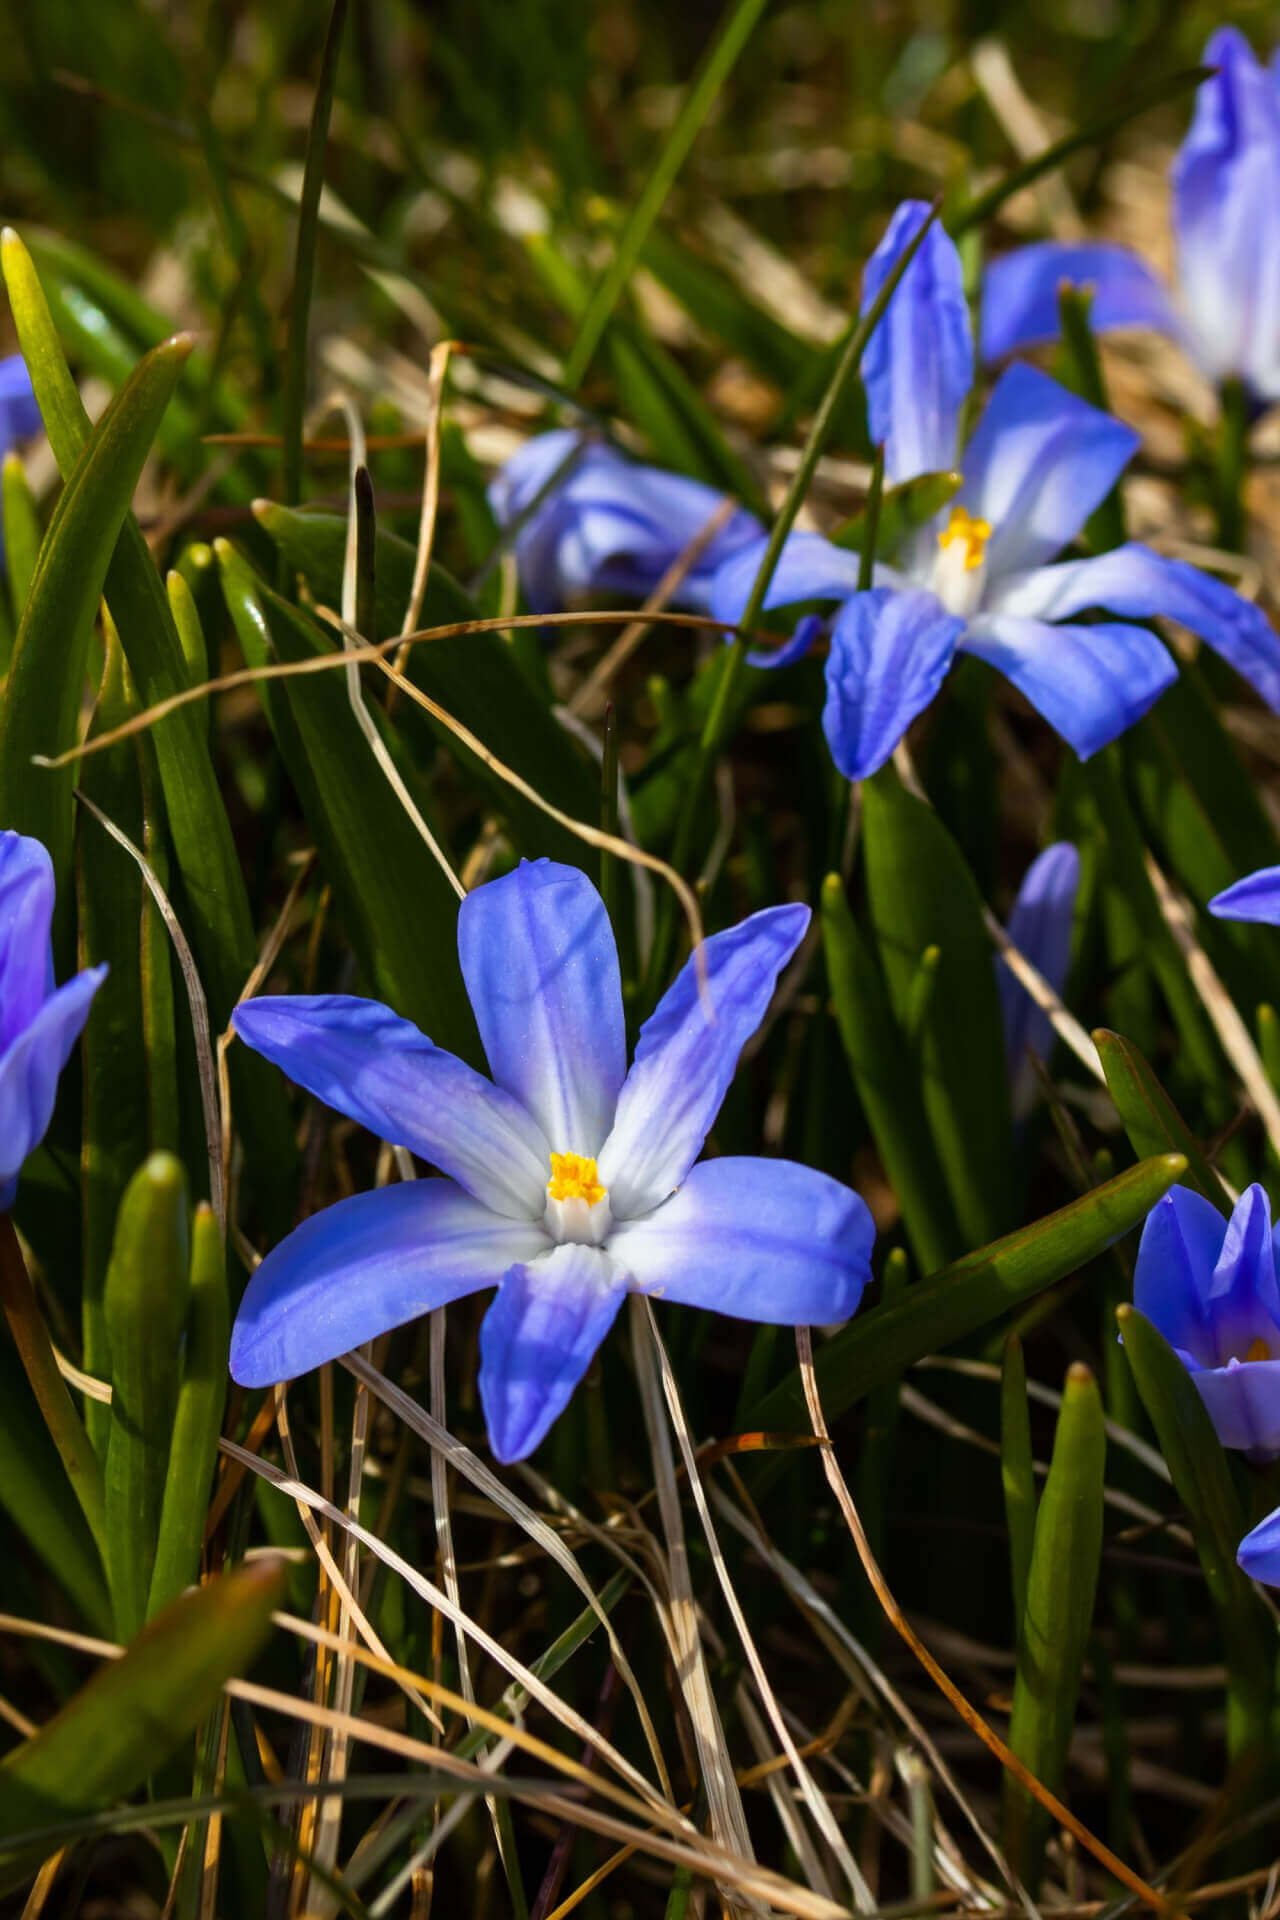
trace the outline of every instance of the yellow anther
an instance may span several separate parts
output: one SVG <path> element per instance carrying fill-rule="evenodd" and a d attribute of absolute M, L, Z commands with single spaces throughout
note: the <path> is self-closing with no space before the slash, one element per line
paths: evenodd
<path fill-rule="evenodd" d="M 550 1159 L 552 1177 L 547 1186 L 548 1195 L 554 1201 L 583 1200 L 592 1207 L 606 1196 L 606 1188 L 599 1183 L 597 1165 L 594 1158 L 570 1152 L 559 1154 L 552 1151 Z"/>
<path fill-rule="evenodd" d="M 938 536 L 940 546 L 945 549 L 956 543 L 962 544 L 964 565 L 966 571 L 976 571 L 983 563 L 986 545 L 993 532 L 990 523 L 983 518 L 971 516 L 963 506 L 957 505 L 952 508 L 946 527 Z"/>
<path fill-rule="evenodd" d="M 1270 1361 L 1274 1356 L 1266 1340 L 1259 1336 L 1252 1341 L 1244 1357 L 1246 1362 Z"/>

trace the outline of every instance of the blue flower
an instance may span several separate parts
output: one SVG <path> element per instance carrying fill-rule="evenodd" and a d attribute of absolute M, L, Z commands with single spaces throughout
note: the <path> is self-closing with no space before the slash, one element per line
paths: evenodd
<path fill-rule="evenodd" d="M 1175 338 L 1211 381 L 1241 378 L 1258 406 L 1280 399 L 1280 92 L 1276 72 L 1263 67 L 1237 29 L 1223 27 L 1211 35 L 1203 61 L 1218 70 L 1198 88 L 1192 125 L 1172 167 L 1172 187 L 1177 286 L 1173 299 L 1142 261 L 1120 245 L 1043 243 L 1018 250 L 988 267 L 984 288 L 981 337 L 983 358 L 990 362 L 1030 343 L 1054 339 L 1059 331 L 1058 290 L 1062 281 L 1095 288 L 1091 322 L 1098 331 L 1122 327 L 1150 328 Z"/>
<path fill-rule="evenodd" d="M 1228 1223 L 1205 1197 L 1177 1186 L 1155 1205 L 1144 1226 L 1135 1272 L 1134 1304 L 1166 1338 L 1190 1372 L 1223 1444 L 1262 1462 L 1280 1456 L 1280 1293 L 1277 1289 L 1275 1238 L 1266 1191 L 1255 1183 L 1241 1196 Z"/>
<path fill-rule="evenodd" d="M 1251 1530 L 1240 1544 L 1237 1555 L 1238 1564 L 1248 1577 L 1271 1586 L 1280 1586 L 1280 1509 L 1277 1509 Z"/>
<path fill-rule="evenodd" d="M 0 1210 L 13 1204 L 21 1166 L 42 1139 L 52 1118 L 58 1079 L 85 1024 L 93 997 L 107 972 L 105 965 L 85 970 L 55 989 L 50 932 L 54 905 L 54 880 L 51 859 L 41 842 L 12 832 L 0 832 Z"/>
<path fill-rule="evenodd" d="M 20 353 L 0 358 L 0 456 L 18 442 L 32 437 L 41 430 L 42 420 L 25 360 Z"/>
<path fill-rule="evenodd" d="M 1212 898 L 1208 903 L 1210 912 L 1223 919 L 1280 925 L 1280 866 L 1260 869 L 1236 882 Z"/>
<path fill-rule="evenodd" d="M 488 487 L 488 501 L 502 528 L 525 511 L 579 447 L 578 458 L 517 533 L 514 546 L 526 599 L 534 612 L 548 612 L 579 605 L 585 597 L 602 593 L 638 600 L 646 597 L 722 506 L 724 496 L 700 482 L 631 461 L 606 444 L 586 441 L 571 430 L 554 430 L 531 439 L 510 458 Z M 712 579 L 720 563 L 760 533 L 759 522 L 743 508 L 735 507 L 725 525 L 714 535 L 678 587 L 676 603 L 705 611 Z"/>
<path fill-rule="evenodd" d="M 1010 940 L 1060 996 L 1065 983 L 1070 958 L 1073 917 L 1081 870 L 1079 853 L 1071 842 L 1057 842 L 1045 849 L 1032 863 L 1025 874 L 1006 928 Z M 1001 958 L 997 956 L 997 981 L 1003 1023 L 1006 1058 L 1016 1115 L 1028 1111 L 1037 1085 L 1029 1055 L 1046 1060 L 1054 1042 L 1053 1024 Z"/>
<path fill-rule="evenodd" d="M 849 778 L 864 778 L 885 762 L 913 719 L 930 704 L 959 650 L 975 653 L 1005 674 L 1083 760 L 1138 721 L 1177 675 L 1162 642 L 1132 621 L 1169 616 L 1206 640 L 1280 712 L 1280 639 L 1260 610 L 1214 578 L 1133 542 L 1098 556 L 1051 564 L 1115 484 L 1139 443 L 1133 430 L 1073 395 L 1036 368 L 1014 363 L 999 379 L 967 448 L 958 450 L 960 420 L 972 377 L 972 353 L 964 318 L 959 259 L 951 239 L 935 224 L 911 264 L 871 342 L 864 367 L 872 432 L 885 446 L 886 478 L 899 483 L 921 472 L 959 467 L 964 481 L 953 505 L 911 536 L 893 566 L 877 564 L 872 588 L 858 593 L 859 557 L 813 534 L 793 534 L 784 546 L 765 603 L 770 609 L 803 601 L 838 601 L 826 669 L 824 728 L 836 764 Z M 761 538 L 724 563 L 713 585 L 712 612 L 729 625 L 741 618 L 764 551 Z M 929 213 L 922 202 L 900 207 L 866 275 L 864 311 L 890 264 Z M 1079 619 L 1096 608 L 1120 618 Z M 800 635 L 779 657 L 794 659 Z"/>
<path fill-rule="evenodd" d="M 499 1289 L 481 1324 L 479 1383 L 491 1444 L 504 1462 L 532 1452 L 566 1404 L 630 1290 L 775 1324 L 831 1323 L 854 1313 L 868 1276 L 874 1226 L 859 1196 L 827 1176 L 787 1161 L 742 1157 L 696 1161 L 730 1083 L 741 1048 L 763 1018 L 778 975 L 802 939 L 810 913 L 798 904 L 768 909 L 707 940 L 702 950 L 711 1017 L 691 958 L 641 1031 L 629 1072 L 615 939 L 599 894 L 580 871 L 542 859 L 473 891 L 459 909 L 459 958 L 493 1077 L 490 1082 L 377 1002 L 342 996 L 260 999 L 236 1009 L 236 1033 L 319 1098 L 392 1142 L 405 1145 L 445 1174 L 347 1198 L 309 1219 L 266 1257 L 249 1283 L 231 1339 L 231 1372 L 242 1385 L 260 1387 L 297 1375 L 423 1313 L 487 1286 Z"/>

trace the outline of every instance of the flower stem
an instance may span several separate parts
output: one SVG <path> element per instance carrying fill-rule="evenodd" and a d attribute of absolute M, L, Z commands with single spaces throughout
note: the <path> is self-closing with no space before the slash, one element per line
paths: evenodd
<path fill-rule="evenodd" d="M 43 1418 L 54 1441 L 95 1542 L 105 1561 L 106 1539 L 104 1473 L 61 1374 L 9 1212 L 0 1213 L 0 1301 Z"/>

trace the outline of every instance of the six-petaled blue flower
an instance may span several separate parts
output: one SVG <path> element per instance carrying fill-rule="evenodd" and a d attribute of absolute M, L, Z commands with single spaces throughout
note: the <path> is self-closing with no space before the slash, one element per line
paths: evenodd
<path fill-rule="evenodd" d="M 542 859 L 473 891 L 459 909 L 460 962 L 493 1077 L 490 1082 L 379 1003 L 345 996 L 262 998 L 236 1010 L 237 1034 L 322 1100 L 427 1161 L 447 1177 L 416 1180 L 345 1199 L 309 1219 L 262 1261 L 247 1289 L 232 1336 L 231 1371 L 244 1386 L 266 1386 L 301 1373 L 425 1312 L 487 1286 L 499 1289 L 480 1327 L 480 1387 L 491 1444 L 504 1462 L 528 1455 L 563 1409 L 630 1290 L 779 1325 L 842 1321 L 856 1309 L 867 1279 L 874 1228 L 864 1202 L 834 1179 L 789 1161 L 729 1157 L 697 1162 L 746 1040 L 755 1030 L 810 918 L 803 905 L 769 908 L 704 942 L 705 983 L 691 958 L 642 1029 L 627 1072 L 619 961 L 601 896 L 581 872 Z"/>
<path fill-rule="evenodd" d="M 51 928 L 54 904 L 54 875 L 49 855 L 40 841 L 8 831 L 0 833 L 0 1210 L 12 1206 L 22 1164 L 42 1140 L 52 1118 L 59 1077 L 87 1020 L 92 1000 L 106 973 L 105 964 L 82 971 L 58 989 L 54 984 Z"/>
<path fill-rule="evenodd" d="M 1042 243 L 1022 248 L 990 264 L 985 277 L 981 334 L 984 360 L 993 361 L 1032 343 L 1054 339 L 1059 331 L 1058 290 L 1063 283 L 1094 288 L 1091 322 L 1098 331 L 1136 326 L 1161 332 L 1175 339 L 1214 383 L 1240 378 L 1258 408 L 1280 399 L 1280 84 L 1276 68 L 1263 68 L 1238 30 L 1224 27 L 1213 34 L 1204 50 L 1204 64 L 1217 69 L 1198 89 L 1192 125 L 1174 163 L 1171 180 L 1177 280 L 1173 299 L 1142 260 L 1119 244 Z"/>
<path fill-rule="evenodd" d="M 1280 1455 L 1280 1293 L 1277 1289 L 1277 1247 L 1266 1192 L 1254 1184 L 1241 1196 L 1228 1222 L 1206 1198 L 1189 1189 L 1174 1187 L 1149 1214 L 1140 1243 L 1134 1281 L 1134 1303 L 1174 1348 L 1192 1375 L 1223 1445 L 1243 1450 L 1254 1460 L 1270 1460 Z"/>
<path fill-rule="evenodd" d="M 1115 484 L 1139 444 L 1136 433 L 1028 365 L 1016 364 L 1003 373 L 963 454 L 957 448 L 961 414 L 973 380 L 973 354 L 958 253 L 948 235 L 934 225 L 908 268 L 869 346 L 864 366 L 871 434 L 885 448 L 885 474 L 891 483 L 959 465 L 964 480 L 954 505 L 910 537 L 895 566 L 877 564 L 872 588 L 858 592 L 859 556 L 812 534 L 793 535 L 783 548 L 765 603 L 769 609 L 805 601 L 841 601 L 832 625 L 823 724 L 835 763 L 851 779 L 869 775 L 885 762 L 913 719 L 929 705 L 961 648 L 1002 671 L 1083 760 L 1133 725 L 1177 676 L 1173 661 L 1156 636 L 1132 621 L 1168 616 L 1207 640 L 1280 711 L 1280 639 L 1259 609 L 1212 577 L 1133 542 L 1097 556 L 1052 564 Z M 761 539 L 724 564 L 713 587 L 712 612 L 730 624 L 743 613 L 763 552 Z M 921 202 L 900 207 L 866 273 L 863 310 L 930 211 Z M 1080 618 L 1102 608 L 1120 619 Z"/>
<path fill-rule="evenodd" d="M 657 586 L 672 565 L 723 509 L 724 496 L 700 482 L 632 461 L 607 444 L 587 441 L 571 430 L 554 430 L 531 439 L 512 456 L 491 483 L 487 494 L 498 525 L 504 527 L 533 507 L 514 539 L 520 578 L 530 608 L 537 613 L 570 608 L 602 592 L 642 600 Z M 674 601 L 695 610 L 706 610 L 711 582 L 720 564 L 761 532 L 758 521 L 741 506 L 734 506 L 724 524 L 708 539 L 677 588 Z"/>

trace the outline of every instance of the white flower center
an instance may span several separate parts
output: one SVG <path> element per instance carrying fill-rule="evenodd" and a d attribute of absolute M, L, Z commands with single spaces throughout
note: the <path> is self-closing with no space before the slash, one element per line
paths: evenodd
<path fill-rule="evenodd" d="M 992 531 L 989 521 L 970 515 L 963 506 L 953 506 L 946 525 L 939 534 L 929 585 L 948 612 L 967 620 L 981 604 L 986 575 L 986 546 Z"/>
<path fill-rule="evenodd" d="M 596 1159 L 571 1152 L 560 1153 L 551 1152 L 551 1178 L 548 1182 L 544 1222 L 547 1230 L 558 1243 L 573 1243 L 598 1246 L 604 1243 L 613 1224 L 607 1189 L 599 1183 Z"/>

